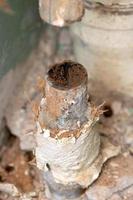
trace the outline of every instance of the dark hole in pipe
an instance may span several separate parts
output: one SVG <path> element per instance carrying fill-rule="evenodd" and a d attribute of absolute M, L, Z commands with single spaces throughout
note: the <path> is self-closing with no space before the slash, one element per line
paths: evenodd
<path fill-rule="evenodd" d="M 75 62 L 69 61 L 65 61 L 62 63 L 56 64 L 47 72 L 49 82 L 52 83 L 53 87 L 56 87 L 60 89 L 70 89 L 78 86 L 85 83 L 86 85 L 87 79 L 87 73 L 85 68 L 80 64 Z"/>
<path fill-rule="evenodd" d="M 113 111 L 110 105 L 105 105 L 104 108 L 105 112 L 103 113 L 104 117 L 108 118 L 111 117 L 112 117 L 113 113 Z"/>

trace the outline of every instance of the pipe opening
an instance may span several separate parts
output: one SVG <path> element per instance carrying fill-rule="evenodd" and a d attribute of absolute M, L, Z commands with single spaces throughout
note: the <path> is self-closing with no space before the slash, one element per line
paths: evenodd
<path fill-rule="evenodd" d="M 62 63 L 56 64 L 48 71 L 47 75 L 48 80 L 52 85 L 54 87 L 61 89 L 61 90 L 70 89 L 80 86 L 82 84 L 86 84 L 87 82 L 87 74 L 86 70 L 81 64 L 70 61 L 65 61 Z"/>

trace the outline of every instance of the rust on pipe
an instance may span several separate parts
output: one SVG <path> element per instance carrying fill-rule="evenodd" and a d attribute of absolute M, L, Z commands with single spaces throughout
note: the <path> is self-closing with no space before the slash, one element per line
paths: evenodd
<path fill-rule="evenodd" d="M 47 78 L 48 81 L 51 82 L 53 87 L 58 88 L 63 90 L 68 89 L 72 89 L 82 84 L 86 84 L 87 82 L 87 73 L 83 66 L 80 64 L 70 61 L 65 61 L 62 63 L 54 65 L 50 70 L 49 70 Z"/>
<path fill-rule="evenodd" d="M 77 200 L 81 200 L 86 199 L 85 191 L 89 184 L 96 178 L 95 173 L 98 174 L 95 169 L 90 175 L 90 168 L 93 163 L 99 154 L 100 146 L 100 136 L 95 129 L 94 126 L 99 118 L 99 116 L 94 115 L 93 109 L 88 101 L 88 90 L 87 85 L 88 78 L 86 70 L 81 64 L 71 61 L 64 61 L 64 62 L 53 65 L 47 73 L 45 77 L 45 97 L 41 99 L 39 117 L 37 121 L 37 131 L 35 135 L 36 141 L 35 157 L 36 157 L 37 166 L 42 172 L 42 176 L 45 181 L 47 189 L 47 198 L 54 200 L 66 200 L 70 199 Z"/>
<path fill-rule="evenodd" d="M 63 63 L 55 64 L 48 72 L 46 76 L 45 100 L 45 103 L 43 108 L 45 112 L 42 112 L 41 119 L 42 123 L 46 123 L 45 124 L 48 128 L 52 128 L 67 129 L 72 130 L 78 127 L 79 120 L 81 124 L 86 121 L 86 113 L 88 105 L 87 86 L 87 82 L 88 78 L 87 73 L 84 67 L 81 65 L 77 63 L 70 61 L 64 61 Z"/>

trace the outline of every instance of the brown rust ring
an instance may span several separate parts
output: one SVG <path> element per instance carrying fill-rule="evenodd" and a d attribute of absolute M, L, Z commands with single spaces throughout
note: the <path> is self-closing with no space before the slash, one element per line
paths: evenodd
<path fill-rule="evenodd" d="M 53 87 L 57 88 L 61 90 L 66 90 L 74 88 L 79 86 L 83 84 L 86 84 L 88 79 L 86 69 L 80 64 L 75 62 L 69 61 L 64 61 L 64 62 L 57 64 L 56 64 L 48 71 L 47 75 L 47 79 L 52 86 Z"/>

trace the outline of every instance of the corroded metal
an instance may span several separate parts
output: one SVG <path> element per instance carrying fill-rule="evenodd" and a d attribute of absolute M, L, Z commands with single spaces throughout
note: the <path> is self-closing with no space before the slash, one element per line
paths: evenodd
<path fill-rule="evenodd" d="M 85 199 L 84 193 L 86 188 L 94 177 L 91 174 L 91 179 L 85 179 L 84 175 L 89 173 L 88 169 L 99 154 L 100 144 L 100 136 L 94 128 L 94 126 L 100 115 L 95 115 L 88 100 L 87 79 L 88 81 L 87 73 L 84 67 L 77 63 L 70 61 L 63 61 L 65 62 L 54 65 L 48 72 L 45 78 L 45 97 L 42 98 L 40 105 L 40 113 L 37 122 L 37 132 L 35 135 L 37 145 L 35 152 L 37 167 L 41 170 L 46 183 L 47 183 L 47 190 L 51 197 L 51 199 L 59 199 L 66 200 L 71 198 L 77 200 Z"/>
<path fill-rule="evenodd" d="M 87 90 L 87 73 L 85 69 L 82 65 L 69 61 L 65 61 L 67 62 L 60 63 L 53 66 L 49 71 L 46 76 L 45 98 L 45 100 L 40 117 L 40 121 L 44 124 L 49 127 L 70 130 L 72 130 L 79 127 L 78 123 L 80 122 L 80 125 L 87 120 L 87 114 L 88 102 L 87 95 L 88 97 Z"/>
<path fill-rule="evenodd" d="M 45 78 L 45 96 L 41 100 L 39 108 L 40 112 L 37 121 L 37 131 L 34 136 L 35 136 L 36 146 L 35 151 L 36 163 L 37 167 L 41 170 L 43 179 L 44 179 L 47 198 L 53 200 L 86 200 L 86 196 L 85 191 L 92 182 L 97 179 L 102 168 L 103 163 L 108 159 L 118 154 L 119 149 L 115 147 L 106 141 L 101 146 L 101 151 L 100 148 L 101 141 L 95 125 L 99 118 L 101 112 L 100 107 L 97 108 L 91 105 L 88 100 L 87 79 L 88 81 L 87 73 L 84 67 L 77 63 L 69 61 L 64 61 L 63 63 L 59 63 L 53 66 L 48 72 Z"/>

